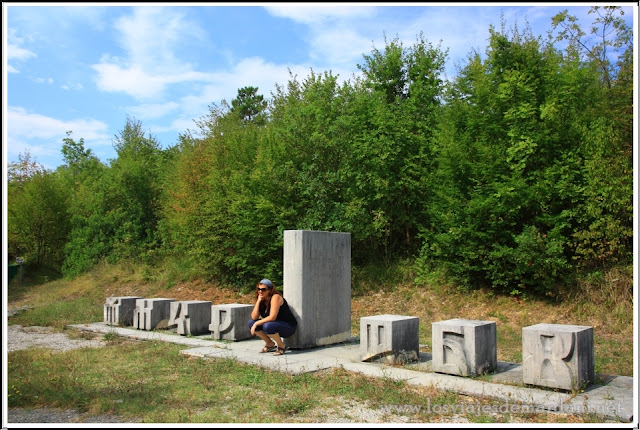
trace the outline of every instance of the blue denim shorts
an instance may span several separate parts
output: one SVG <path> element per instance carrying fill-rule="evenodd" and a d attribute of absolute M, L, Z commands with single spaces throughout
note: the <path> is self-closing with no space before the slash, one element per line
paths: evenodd
<path fill-rule="evenodd" d="M 256 327 L 256 331 L 263 331 L 264 329 L 265 334 L 273 334 L 278 333 L 281 338 L 285 338 L 289 337 L 295 333 L 296 327 L 283 321 L 273 321 L 262 324 Z M 250 319 L 248 322 L 249 330 L 252 327 L 256 320 Z"/>

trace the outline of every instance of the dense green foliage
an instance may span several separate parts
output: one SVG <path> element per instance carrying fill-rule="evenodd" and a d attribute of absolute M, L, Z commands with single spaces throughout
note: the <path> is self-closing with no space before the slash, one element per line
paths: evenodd
<path fill-rule="evenodd" d="M 421 273 L 443 270 L 463 288 L 491 287 L 501 292 L 555 295 L 558 287 L 570 283 L 576 271 L 631 261 L 633 226 L 632 141 L 633 117 L 633 50 L 631 32 L 620 18 L 619 7 L 594 8 L 593 34 L 602 36 L 590 46 L 576 19 L 564 13 L 555 16 L 547 40 L 524 31 L 491 28 L 486 53 L 473 52 L 450 80 L 443 78 L 446 53 L 419 36 L 410 48 L 395 39 L 364 57 L 360 76 L 341 82 L 330 72 L 312 73 L 301 82 L 295 75 L 266 100 L 255 87 L 240 88 L 230 107 L 225 101 L 197 121 L 198 130 L 181 135 L 178 144 L 163 150 L 153 136 L 146 137 L 139 122 L 130 118 L 114 142 L 118 157 L 105 166 L 68 135 L 62 149 L 66 163 L 55 172 L 22 172 L 15 164 L 9 186 L 10 251 L 27 250 L 40 260 L 54 258 L 68 277 L 84 272 L 103 258 L 113 262 L 128 258 L 165 265 L 168 260 L 196 275 L 241 284 L 263 277 L 282 279 L 282 231 L 300 229 L 351 232 L 354 264 L 377 264 L 401 258 L 413 258 Z M 47 213 L 25 226 L 24 212 L 35 213 L 46 197 Z M 42 237 L 43 225 L 56 225 Z M 56 180 L 67 184 L 56 189 Z"/>

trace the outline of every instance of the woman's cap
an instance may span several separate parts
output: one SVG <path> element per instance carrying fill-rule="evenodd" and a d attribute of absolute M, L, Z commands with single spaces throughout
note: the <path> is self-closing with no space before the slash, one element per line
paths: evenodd
<path fill-rule="evenodd" d="M 262 279 L 259 283 L 259 284 L 263 284 L 267 286 L 270 289 L 274 288 L 272 282 L 268 279 Z"/>

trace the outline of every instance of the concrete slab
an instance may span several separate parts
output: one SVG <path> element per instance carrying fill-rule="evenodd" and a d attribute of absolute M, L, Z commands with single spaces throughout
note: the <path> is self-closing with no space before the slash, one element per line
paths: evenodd
<path fill-rule="evenodd" d="M 209 335 L 185 337 L 166 331 L 143 331 L 130 328 L 111 326 L 103 322 L 94 323 L 71 325 L 72 328 L 100 333 L 111 333 L 140 340 L 164 341 L 187 346 L 179 353 L 204 359 L 229 358 L 242 362 L 292 374 L 308 373 L 330 368 L 341 368 L 371 377 L 392 378 L 414 385 L 431 386 L 440 390 L 456 392 L 465 395 L 504 401 L 504 408 L 517 407 L 518 411 L 541 412 L 558 412 L 579 414 L 590 413 L 599 418 L 628 423 L 633 421 L 634 399 L 633 377 L 596 375 L 595 384 L 578 394 L 544 388 L 528 386 L 522 383 L 522 364 L 498 361 L 496 372 L 480 377 L 465 377 L 431 372 L 432 354 L 419 352 L 419 362 L 406 367 L 390 366 L 377 362 L 361 362 L 359 341 L 352 338 L 349 342 L 306 349 L 287 350 L 285 356 L 274 356 L 270 353 L 258 354 L 264 343 L 260 339 L 254 338 L 240 342 L 216 341 Z"/>
<path fill-rule="evenodd" d="M 596 415 L 609 417 L 607 419 L 617 420 L 623 422 L 631 422 L 633 419 L 633 403 L 631 402 L 633 391 L 633 378 L 625 376 L 615 376 L 603 377 L 600 375 L 596 375 L 596 383 L 588 388 L 582 393 L 569 401 L 565 404 L 565 408 L 571 408 L 577 413 L 592 413 Z M 598 383 L 600 378 L 602 383 Z M 584 401 L 588 398 L 588 402 Z"/>

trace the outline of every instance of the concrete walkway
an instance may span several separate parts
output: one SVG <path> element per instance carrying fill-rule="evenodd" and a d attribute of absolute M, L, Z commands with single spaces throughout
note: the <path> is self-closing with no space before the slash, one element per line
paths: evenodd
<path fill-rule="evenodd" d="M 498 361 L 498 369 L 491 375 L 473 378 L 431 372 L 431 354 L 420 352 L 420 361 L 403 367 L 385 365 L 381 363 L 361 361 L 358 339 L 351 342 L 302 350 L 288 350 L 284 356 L 275 356 L 271 353 L 262 354 L 257 353 L 265 343 L 258 338 L 237 342 L 213 341 L 210 334 L 187 337 L 168 331 L 147 331 L 111 326 L 101 322 L 69 326 L 77 329 L 107 334 L 111 333 L 140 340 L 157 340 L 189 346 L 180 353 L 203 358 L 232 358 L 238 361 L 293 374 L 298 374 L 336 367 L 374 377 L 384 377 L 405 381 L 409 384 L 431 386 L 440 390 L 451 391 L 466 395 L 493 399 L 504 402 L 505 409 L 519 405 L 528 405 L 530 412 L 558 412 L 574 414 L 590 413 L 603 420 L 629 423 L 633 421 L 634 403 L 633 377 L 596 375 L 596 383 L 589 386 L 585 391 L 574 396 L 570 393 L 541 388 L 534 388 L 522 385 L 522 365 Z"/>

